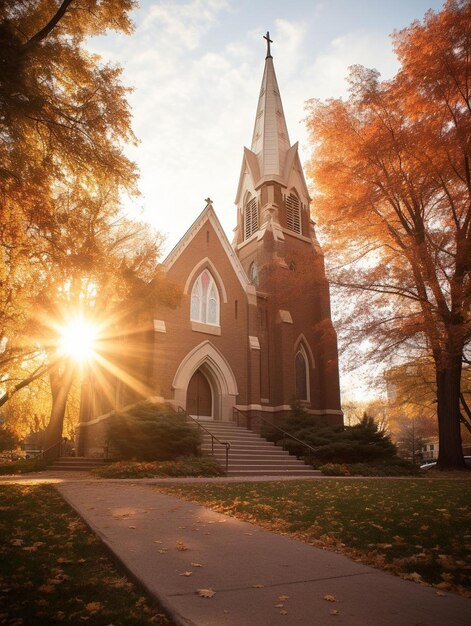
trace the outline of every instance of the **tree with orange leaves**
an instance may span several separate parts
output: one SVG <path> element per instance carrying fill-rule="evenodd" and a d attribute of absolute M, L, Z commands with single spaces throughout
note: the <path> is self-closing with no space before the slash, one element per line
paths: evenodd
<path fill-rule="evenodd" d="M 377 71 L 354 65 L 350 75 L 350 96 L 347 101 L 309 102 L 308 107 L 313 156 L 309 168 L 316 188 L 316 212 L 329 237 L 338 267 L 333 281 L 356 295 L 349 312 L 351 338 L 368 337 L 382 357 L 388 353 L 395 363 L 427 354 L 432 358 L 435 372 L 440 449 L 439 468 L 460 468 L 464 467 L 460 430 L 460 391 L 463 363 L 467 364 L 466 351 L 471 335 L 471 3 L 467 0 L 448 0 L 439 14 L 429 11 L 422 23 L 418 22 L 393 35 L 394 47 L 402 66 L 393 80 L 381 82 Z"/>
<path fill-rule="evenodd" d="M 162 275 L 157 265 L 161 241 L 147 225 L 131 222 L 123 216 L 121 202 L 124 194 L 137 194 L 137 167 L 124 154 L 124 145 L 137 143 L 132 130 L 130 108 L 126 98 L 129 91 L 121 82 L 121 68 L 105 63 L 86 49 L 86 39 L 113 30 L 127 34 L 134 28 L 129 14 L 138 4 L 133 0 L 4 0 L 0 5 L 0 407 L 32 382 L 49 375 L 52 399 L 52 411 L 48 431 L 53 441 L 60 441 L 65 407 L 74 372 L 57 353 L 58 328 L 68 316 L 88 312 L 94 317 L 110 319 L 118 306 L 122 317 L 126 306 L 134 311 L 138 302 L 144 307 L 153 298 L 163 298 Z"/>

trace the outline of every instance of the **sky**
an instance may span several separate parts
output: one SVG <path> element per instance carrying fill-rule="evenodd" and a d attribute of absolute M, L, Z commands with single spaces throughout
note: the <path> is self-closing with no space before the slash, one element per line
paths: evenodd
<path fill-rule="evenodd" d="M 131 214 L 148 222 L 166 236 L 164 253 L 168 253 L 204 208 L 208 195 L 230 240 L 236 220 L 234 201 L 242 160 L 243 146 L 250 146 L 266 51 L 263 36 L 268 30 L 273 41 L 272 52 L 291 143 L 299 140 L 301 161 L 309 159 L 309 147 L 304 121 L 306 100 L 346 96 L 348 67 L 356 63 L 377 69 L 384 79 L 392 77 L 399 67 L 392 49 L 390 34 L 422 19 L 427 9 L 440 10 L 443 0 L 141 0 L 139 9 L 133 13 L 135 32 L 130 36 L 111 34 L 89 41 L 89 48 L 100 55 L 105 62 L 117 63 L 123 67 L 123 83 L 134 89 L 128 98 L 133 116 L 133 129 L 140 142 L 138 147 L 126 149 L 140 169 L 140 197 L 127 206 Z"/>

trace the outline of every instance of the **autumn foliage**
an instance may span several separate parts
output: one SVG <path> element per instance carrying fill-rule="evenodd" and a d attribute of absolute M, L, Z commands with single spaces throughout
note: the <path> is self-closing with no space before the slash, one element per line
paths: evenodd
<path fill-rule="evenodd" d="M 471 2 L 463 0 L 448 0 L 440 13 L 428 12 L 423 20 L 393 35 L 394 48 L 402 66 L 393 80 L 381 82 L 377 71 L 354 65 L 350 74 L 350 96 L 348 100 L 310 101 L 308 121 L 314 153 L 308 170 L 315 182 L 315 211 L 330 241 L 330 253 L 336 266 L 334 282 L 348 290 L 354 300 L 345 301 L 350 340 L 368 337 L 382 360 L 389 354 L 393 363 L 430 355 L 435 369 L 441 467 L 463 467 L 460 428 L 460 386 L 462 366 L 471 332 L 471 166 Z"/>
<path fill-rule="evenodd" d="M 129 14 L 136 4 L 133 0 L 20 0 L 0 2 L 0 213 L 0 373 L 1 377 L 0 406 L 9 401 L 13 395 L 39 378 L 49 375 L 54 431 L 47 434 L 46 441 L 59 441 L 68 394 L 75 372 L 56 358 L 58 328 L 74 315 L 86 315 L 101 325 L 104 319 L 111 320 L 106 332 L 108 336 L 132 314 L 139 317 L 137 303 L 144 308 L 156 298 L 172 297 L 171 289 L 166 291 L 157 263 L 162 239 L 147 225 L 131 221 L 123 216 L 122 199 L 137 194 L 137 167 L 125 154 L 125 146 L 137 143 L 131 127 L 131 114 L 127 99 L 129 89 L 121 83 L 121 68 L 104 62 L 87 48 L 87 40 L 111 30 L 127 34 L 134 28 Z"/>

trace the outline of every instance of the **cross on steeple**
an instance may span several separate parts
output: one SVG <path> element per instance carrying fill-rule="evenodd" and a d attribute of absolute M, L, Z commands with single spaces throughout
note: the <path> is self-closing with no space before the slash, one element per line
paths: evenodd
<path fill-rule="evenodd" d="M 273 40 L 271 40 L 269 35 L 269 31 L 267 31 L 266 36 L 263 36 L 263 37 L 267 42 L 267 53 L 266 58 L 272 58 L 270 47 L 270 43 L 273 43 Z"/>

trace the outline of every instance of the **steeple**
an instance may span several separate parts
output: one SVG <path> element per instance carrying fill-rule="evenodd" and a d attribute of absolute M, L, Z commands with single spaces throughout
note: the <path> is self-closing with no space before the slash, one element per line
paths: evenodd
<path fill-rule="evenodd" d="M 291 146 L 270 47 L 271 41 L 268 31 L 265 37 L 267 48 L 264 70 L 256 114 L 251 149 L 244 148 L 244 152 L 238 188 L 235 201 L 238 207 L 238 222 L 235 230 L 234 245 L 240 246 L 254 239 L 261 241 L 269 231 L 277 241 L 285 240 L 285 234 L 303 237 L 306 241 L 318 246 L 309 212 L 310 199 L 298 153 L 298 142 Z"/>
<path fill-rule="evenodd" d="M 267 31 L 267 53 L 257 109 L 251 147 L 252 152 L 256 153 L 261 177 L 275 175 L 282 177 L 287 153 L 290 147 L 289 138 L 279 90 L 270 49 L 271 42 Z"/>

